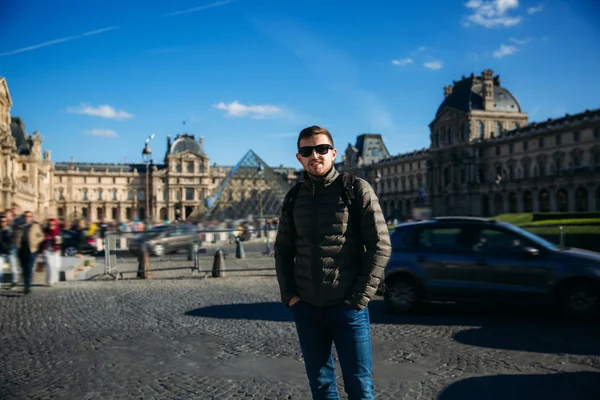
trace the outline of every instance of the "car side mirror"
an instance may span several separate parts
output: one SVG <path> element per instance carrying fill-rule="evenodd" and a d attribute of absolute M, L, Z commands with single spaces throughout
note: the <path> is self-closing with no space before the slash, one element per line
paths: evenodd
<path fill-rule="evenodd" d="M 536 257 L 540 255 L 540 250 L 536 248 L 527 246 L 529 247 L 527 247 L 523 248 L 523 253 L 524 257 L 531 258 Z"/>

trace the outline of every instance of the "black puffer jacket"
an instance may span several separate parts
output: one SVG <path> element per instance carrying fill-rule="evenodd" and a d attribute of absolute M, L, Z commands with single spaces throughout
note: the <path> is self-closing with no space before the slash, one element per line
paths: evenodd
<path fill-rule="evenodd" d="M 293 212 L 282 212 L 274 248 L 277 275 L 281 292 L 281 299 L 286 306 L 293 296 L 299 296 L 302 300 L 317 306 L 323 306 L 337 304 L 347 300 L 355 307 L 361 309 L 365 307 L 376 292 L 385 267 L 391 254 L 391 248 L 388 230 L 377 198 L 371 186 L 364 180 L 357 178 L 355 184 L 355 201 L 360 203 L 361 221 L 353 221 L 346 205 L 342 180 L 337 171 L 333 168 L 323 179 L 313 180 L 305 173 L 305 179 L 294 202 Z"/>

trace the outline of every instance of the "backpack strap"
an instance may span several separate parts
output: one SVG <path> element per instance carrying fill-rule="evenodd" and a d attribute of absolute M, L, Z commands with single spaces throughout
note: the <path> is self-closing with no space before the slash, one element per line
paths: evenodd
<path fill-rule="evenodd" d="M 361 232 L 360 227 L 361 218 L 361 214 L 360 201 L 356 200 L 356 188 L 355 184 L 356 180 L 356 176 L 347 172 L 343 172 L 339 175 L 341 175 L 344 192 L 345 201 L 349 211 L 351 219 L 353 219 L 359 233 Z"/>

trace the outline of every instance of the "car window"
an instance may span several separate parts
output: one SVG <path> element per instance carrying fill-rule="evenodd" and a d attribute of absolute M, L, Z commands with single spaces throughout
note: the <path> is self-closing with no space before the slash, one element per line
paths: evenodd
<path fill-rule="evenodd" d="M 481 251 L 495 253 L 504 253 L 521 252 L 524 247 L 530 245 L 528 242 L 518 236 L 500 229 L 490 228 L 484 228 L 479 231 L 479 234 L 477 240 L 474 246 L 474 250 L 479 252 Z"/>
<path fill-rule="evenodd" d="M 457 251 L 461 252 L 472 249 L 469 237 L 469 232 L 463 228 L 459 227 L 434 227 L 430 228 L 424 228 L 419 232 L 415 242 L 416 247 L 420 249 L 435 251 Z"/>

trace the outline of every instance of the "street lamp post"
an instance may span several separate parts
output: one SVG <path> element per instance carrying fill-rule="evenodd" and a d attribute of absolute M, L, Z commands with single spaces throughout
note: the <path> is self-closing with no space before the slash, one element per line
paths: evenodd
<path fill-rule="evenodd" d="M 146 206 L 145 211 L 146 229 L 152 220 L 150 209 L 150 204 L 149 181 L 149 174 L 150 164 L 152 160 L 152 152 L 149 146 L 149 141 L 155 137 L 155 134 L 153 134 L 146 139 L 144 148 L 142 151 L 142 155 L 143 159 L 146 164 L 146 168 L 145 191 L 145 196 Z"/>

